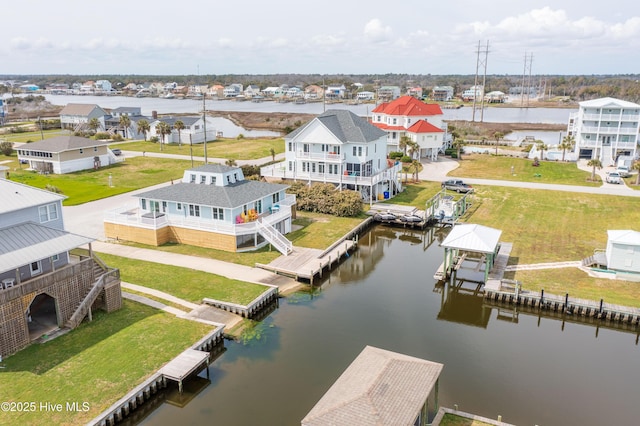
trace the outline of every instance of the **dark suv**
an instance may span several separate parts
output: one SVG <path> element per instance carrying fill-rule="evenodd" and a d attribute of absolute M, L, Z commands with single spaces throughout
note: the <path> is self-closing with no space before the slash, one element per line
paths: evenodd
<path fill-rule="evenodd" d="M 473 191 L 471 185 L 466 184 L 461 180 L 457 179 L 453 179 L 442 182 L 442 188 L 449 190 L 455 191 L 459 193 L 467 193 Z"/>

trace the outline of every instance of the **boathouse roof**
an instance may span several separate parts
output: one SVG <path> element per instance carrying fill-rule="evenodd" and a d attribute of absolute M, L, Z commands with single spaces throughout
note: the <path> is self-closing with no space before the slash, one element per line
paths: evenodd
<path fill-rule="evenodd" d="M 502 231 L 497 229 L 492 228 L 476 224 L 460 224 L 453 227 L 450 233 L 441 244 L 442 247 L 450 249 L 456 249 L 481 253 L 495 253 Z"/>
<path fill-rule="evenodd" d="M 368 425 L 412 425 L 417 417 L 436 383 L 443 368 L 442 364 L 373 347 L 367 346 L 337 380 L 301 422 L 301 426 L 332 425 L 347 425 L 351 426 Z"/>

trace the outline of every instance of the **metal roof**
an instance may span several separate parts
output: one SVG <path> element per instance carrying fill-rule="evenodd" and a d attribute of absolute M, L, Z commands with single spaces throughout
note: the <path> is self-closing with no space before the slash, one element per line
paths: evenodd
<path fill-rule="evenodd" d="M 339 140 L 344 143 L 349 142 L 359 143 L 376 141 L 382 137 L 386 136 L 386 133 L 370 123 L 365 119 L 347 110 L 329 110 L 318 116 L 306 125 L 300 127 L 286 136 L 286 139 L 293 138 L 311 125 L 319 121 L 323 125 Z"/>
<path fill-rule="evenodd" d="M 104 116 L 107 113 L 100 107 L 96 104 L 87 104 L 73 103 L 69 103 L 61 110 L 60 115 L 71 115 L 88 116 L 93 110 L 97 108 L 101 110 Z"/>
<path fill-rule="evenodd" d="M 443 247 L 463 250 L 481 253 L 492 253 L 496 250 L 502 231 L 497 229 L 475 224 L 460 224 L 453 227 L 449 234 L 441 244 Z"/>
<path fill-rule="evenodd" d="M 236 166 L 229 166 L 216 163 L 212 163 L 204 165 L 188 169 L 186 170 L 195 172 L 218 173 L 225 173 L 230 172 L 236 170 L 241 170 L 241 168 Z"/>
<path fill-rule="evenodd" d="M 604 97 L 606 98 L 601 98 L 587 101 L 579 102 L 580 107 L 603 107 L 610 106 L 614 107 L 635 108 L 640 108 L 639 104 L 634 103 L 609 97 Z"/>
<path fill-rule="evenodd" d="M 36 224 L 32 222 L 28 222 L 0 229 L 0 272 L 10 271 L 33 262 L 51 257 L 94 241 L 95 239 L 74 234 L 64 231 Z"/>
<path fill-rule="evenodd" d="M 640 232 L 631 230 L 608 230 L 608 238 L 611 243 L 621 244 L 628 245 L 640 246 Z"/>
<path fill-rule="evenodd" d="M 443 368 L 442 364 L 373 347 L 367 346 L 337 380 L 301 422 L 302 426 L 330 425 L 335 426 L 346 426 L 371 425 L 388 426 L 403 425 L 412 426 L 434 386 Z"/>
<path fill-rule="evenodd" d="M 72 136 L 60 136 L 26 144 L 19 147 L 19 149 L 46 152 L 58 153 L 77 149 L 81 149 L 107 145 L 112 142 L 106 141 L 94 140 L 82 137 Z"/>
<path fill-rule="evenodd" d="M 0 204 L 0 215 L 9 212 L 56 202 L 67 198 L 66 196 L 41 189 L 33 187 L 9 180 L 0 179 L 0 200 L 3 200 Z M 0 219 L 0 226 L 2 224 Z"/>
<path fill-rule="evenodd" d="M 170 201 L 191 204 L 209 206 L 223 208 L 232 208 L 239 207 L 280 191 L 289 187 L 289 185 L 269 183 L 265 182 L 249 180 L 244 180 L 239 182 L 223 186 L 182 182 L 174 185 L 167 186 L 135 195 L 136 197 L 162 201 Z"/>

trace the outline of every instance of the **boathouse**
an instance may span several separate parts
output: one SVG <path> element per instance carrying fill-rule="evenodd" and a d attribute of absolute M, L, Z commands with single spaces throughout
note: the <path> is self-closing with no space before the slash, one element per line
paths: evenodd
<path fill-rule="evenodd" d="M 351 364 L 305 417 L 301 422 L 301 426 L 332 425 L 336 426 L 383 425 L 387 426 L 400 425 L 423 425 L 427 423 L 429 410 L 438 411 L 438 386 L 439 376 L 443 368 L 442 364 L 373 347 L 367 346 Z M 434 405 L 430 407 L 429 402 L 433 394 Z"/>
<path fill-rule="evenodd" d="M 450 233 L 441 244 L 444 249 L 444 257 L 443 270 L 447 276 L 451 271 L 461 268 L 460 267 L 464 261 L 473 261 L 477 262 L 476 271 L 480 271 L 484 264 L 484 283 L 489 279 L 489 272 L 493 266 L 499 250 L 499 241 L 502 231 L 500 230 L 476 224 L 460 224 L 453 227 Z"/>
<path fill-rule="evenodd" d="M 606 250 L 606 262 L 608 269 L 624 272 L 640 273 L 640 232 L 631 230 L 608 230 L 608 240 Z"/>

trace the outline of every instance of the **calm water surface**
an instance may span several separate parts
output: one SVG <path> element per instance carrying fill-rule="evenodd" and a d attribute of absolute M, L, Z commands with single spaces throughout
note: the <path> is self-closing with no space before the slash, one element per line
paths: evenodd
<path fill-rule="evenodd" d="M 143 421 L 143 425 L 296 425 L 367 344 L 442 363 L 444 367 L 440 382 L 440 404 L 492 418 L 502 415 L 504 421 L 521 425 L 636 425 L 640 416 L 637 389 L 640 382 L 640 351 L 635 334 L 569 323 L 522 314 L 514 322 L 512 313 L 484 307 L 481 299 L 470 292 L 449 292 L 436 288 L 432 275 L 442 260 L 443 254 L 438 242 L 445 236 L 431 232 L 416 232 L 379 226 L 360 239 L 359 250 L 334 271 L 321 290 L 314 294 L 302 293 L 281 300 L 279 308 L 260 324 L 259 337 L 245 343 L 225 342 L 227 349 L 210 367 L 211 383 L 183 408 L 163 404 Z"/>

